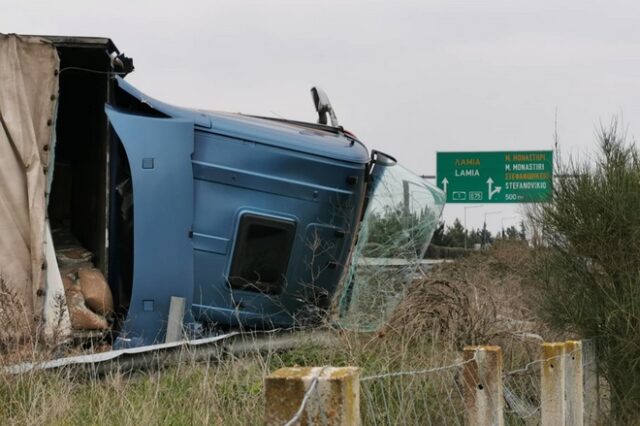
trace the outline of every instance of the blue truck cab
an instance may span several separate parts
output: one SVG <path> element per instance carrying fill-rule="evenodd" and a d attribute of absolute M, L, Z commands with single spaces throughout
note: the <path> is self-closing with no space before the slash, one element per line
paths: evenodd
<path fill-rule="evenodd" d="M 160 335 L 171 295 L 186 298 L 192 322 L 255 328 L 271 328 L 316 323 L 322 319 L 347 262 L 364 201 L 365 185 L 370 158 L 367 149 L 356 137 L 339 128 L 226 113 L 208 112 L 171 107 L 146 96 L 118 77 L 118 89 L 162 115 L 145 115 L 118 105 L 106 105 L 106 112 L 115 137 L 124 148 L 130 173 L 133 201 L 133 285 L 124 335 L 144 329 L 144 341 Z"/>
<path fill-rule="evenodd" d="M 361 220 L 385 222 L 391 214 L 420 223 L 416 247 L 409 248 L 413 256 L 422 256 L 444 204 L 440 191 L 400 166 L 391 157 L 368 149 L 357 137 L 336 124 L 332 108 L 321 111 L 331 114 L 332 125 L 176 107 L 146 96 L 124 79 L 134 66 L 107 38 L 48 37 L 58 50 L 61 60 L 60 95 L 56 128 L 56 168 L 49 215 L 67 224 L 77 239 L 94 253 L 94 264 L 104 272 L 113 295 L 117 315 L 113 330 L 115 347 L 139 346 L 164 340 L 171 297 L 185 300 L 184 329 L 195 336 L 224 328 L 267 329 L 315 325 L 325 322 L 337 298 L 343 312 L 356 296 L 366 305 L 366 286 L 351 290 L 359 277 L 352 266 L 353 255 L 381 257 L 363 246 L 369 237 L 359 234 Z M 398 200 L 375 196 L 377 189 L 397 188 Z M 316 104 L 328 105 L 324 93 L 313 91 Z"/>

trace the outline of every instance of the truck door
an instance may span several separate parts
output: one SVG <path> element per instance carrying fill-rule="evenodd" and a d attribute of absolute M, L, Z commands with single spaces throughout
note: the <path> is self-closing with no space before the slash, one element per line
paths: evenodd
<path fill-rule="evenodd" d="M 106 112 L 110 123 L 125 149 L 130 168 L 133 191 L 133 282 L 129 309 L 118 340 L 114 347 L 138 346 L 164 340 L 171 296 L 185 297 L 187 309 L 191 306 L 193 286 L 193 249 L 190 233 L 193 221 L 193 176 L 191 160 L 194 144 L 194 123 L 190 120 L 152 117 L 130 114 L 106 105 Z"/>

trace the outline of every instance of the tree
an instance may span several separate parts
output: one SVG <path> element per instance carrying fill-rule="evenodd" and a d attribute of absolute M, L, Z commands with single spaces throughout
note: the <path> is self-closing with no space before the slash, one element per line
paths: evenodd
<path fill-rule="evenodd" d="M 486 224 L 484 221 L 482 230 L 480 232 L 480 245 L 481 243 L 484 248 L 487 244 L 491 244 L 493 242 L 493 238 L 490 231 L 488 231 Z"/>
<path fill-rule="evenodd" d="M 503 231 L 503 238 L 505 238 L 509 240 L 516 240 L 520 239 L 520 234 L 518 230 L 515 226 L 511 225 L 510 227 L 506 228 L 507 229 Z"/>
<path fill-rule="evenodd" d="M 526 235 L 526 231 L 525 224 L 523 220 L 521 220 L 520 223 L 520 228 L 519 237 L 522 241 L 526 241 L 527 240 Z"/>
<path fill-rule="evenodd" d="M 448 246 L 453 247 L 464 247 L 465 235 L 467 231 L 466 230 L 457 217 L 452 226 L 447 227 L 447 236 Z"/>
<path fill-rule="evenodd" d="M 470 247 L 471 247 L 475 244 L 482 244 L 483 239 L 482 241 L 483 235 L 482 237 L 482 232 L 479 228 L 477 229 L 472 229 L 469 233 L 468 242 Z"/>
<path fill-rule="evenodd" d="M 445 222 L 442 220 L 438 222 L 438 226 L 434 232 L 431 243 L 438 246 L 448 246 L 448 236 L 445 232 Z"/>
<path fill-rule="evenodd" d="M 599 157 L 592 163 L 576 163 L 560 164 L 556 167 L 564 177 L 555 181 L 551 203 L 539 204 L 530 216 L 534 228 L 542 233 L 534 267 L 534 279 L 538 282 L 540 303 L 545 318 L 555 327 L 595 339 L 600 367 L 611 389 L 612 422 L 616 424 L 632 424 L 640 411 L 640 282 L 640 154 L 634 145 L 627 144 L 615 121 L 608 127 L 599 131 Z"/>

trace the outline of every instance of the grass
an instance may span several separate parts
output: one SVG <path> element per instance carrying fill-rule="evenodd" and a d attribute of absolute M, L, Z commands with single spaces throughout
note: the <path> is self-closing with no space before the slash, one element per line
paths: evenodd
<path fill-rule="evenodd" d="M 386 337 L 347 333 L 339 333 L 337 344 L 329 348 L 307 340 L 294 349 L 283 352 L 252 352 L 239 358 L 213 359 L 198 362 L 185 353 L 183 363 L 156 371 L 140 372 L 134 374 L 112 373 L 102 378 L 72 375 L 70 371 L 37 372 L 16 376 L 0 375 L 0 424 L 32 424 L 71 425 L 92 423 L 98 425 L 169 424 L 207 424 L 246 425 L 261 424 L 263 416 L 263 379 L 268 373 L 285 366 L 356 365 L 361 367 L 363 376 L 392 371 L 405 371 L 432 366 L 436 362 L 459 362 L 458 351 L 442 352 L 440 344 L 429 339 L 409 339 L 402 336 Z M 375 380 L 362 384 L 362 414 L 371 424 L 386 420 L 429 415 L 422 406 L 428 400 L 434 402 L 434 409 L 444 410 L 435 406 L 438 392 L 446 385 L 450 388 L 456 383 L 450 381 L 459 371 L 451 370 L 444 375 L 425 377 Z M 446 403 L 454 406 L 447 400 L 437 405 Z M 459 400 L 460 391 L 454 397 Z"/>
<path fill-rule="evenodd" d="M 505 370 L 520 368 L 537 356 L 537 343 L 524 342 L 512 334 L 524 324 L 531 328 L 530 311 L 524 305 L 525 298 L 501 298 L 504 283 L 515 283 L 509 273 L 515 259 L 500 259 L 507 253 L 521 259 L 510 248 L 500 255 L 492 255 L 490 263 L 483 254 L 475 260 L 469 259 L 435 272 L 434 279 L 449 281 L 438 303 L 462 303 L 472 315 L 487 310 L 465 304 L 478 302 L 478 296 L 491 299 L 493 322 L 483 316 L 481 324 L 486 330 L 478 328 L 479 319 L 465 314 L 456 320 L 465 324 L 454 324 L 459 309 L 434 309 L 429 303 L 418 303 L 416 298 L 426 295 L 432 299 L 438 295 L 421 292 L 409 292 L 407 301 L 397 309 L 410 312 L 411 321 L 397 313 L 379 333 L 361 333 L 334 330 L 336 342 L 329 347 L 312 338 L 302 337 L 295 348 L 288 350 L 251 351 L 238 356 L 197 360 L 188 353 L 183 353 L 183 363 L 151 371 L 131 373 L 114 372 L 100 378 L 75 374 L 70 371 L 36 372 L 15 376 L 0 373 L 0 425 L 136 425 L 143 424 L 200 425 L 262 425 L 264 412 L 263 381 L 265 376 L 281 367 L 300 366 L 359 366 L 362 370 L 361 377 L 401 371 L 412 371 L 452 364 L 459 366 L 430 373 L 361 381 L 361 412 L 364 424 L 464 424 L 461 369 L 461 347 L 467 343 L 499 343 L 505 352 Z M 475 269 L 475 280 L 482 280 L 482 290 L 473 298 L 460 297 L 474 286 L 469 274 Z M 515 391 L 525 396 L 536 392 L 535 383 L 526 381 Z M 450 295 L 451 288 L 462 288 L 462 293 Z M 511 414 L 509 424 L 522 424 Z M 467 329 L 469 320 L 477 323 L 473 329 Z M 496 283 L 489 283 L 491 273 L 498 279 Z M 527 313 L 522 318 L 515 315 L 515 311 Z M 492 331 L 499 323 L 501 334 Z M 509 314 L 509 322 L 500 317 Z M 520 310 L 514 300 L 520 300 Z M 507 324 L 517 324 L 511 330 Z M 422 286 L 430 286 L 426 279 Z"/>
<path fill-rule="evenodd" d="M 328 347 L 306 340 L 294 349 L 283 352 L 256 352 L 220 360 L 197 361 L 184 353 L 184 363 L 159 370 L 132 374 L 112 373 L 102 378 L 72 375 L 70 371 L 38 372 L 17 376 L 2 376 L 0 382 L 0 424 L 77 425 L 89 423 L 99 425 L 169 424 L 176 425 L 198 424 L 247 425 L 261 424 L 263 417 L 263 379 L 268 373 L 287 366 L 355 365 L 362 368 L 362 377 L 383 373 L 415 370 L 461 363 L 460 353 L 455 347 L 427 336 L 412 336 L 339 333 L 336 346 Z M 361 382 L 361 408 L 364 424 L 463 424 L 461 368 L 452 368 L 432 373 L 384 378 Z"/>

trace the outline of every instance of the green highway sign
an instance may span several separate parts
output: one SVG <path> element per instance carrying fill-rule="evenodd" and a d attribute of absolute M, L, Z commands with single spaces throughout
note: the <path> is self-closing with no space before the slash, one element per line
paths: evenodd
<path fill-rule="evenodd" d="M 501 152 L 437 152 L 437 184 L 446 194 L 447 203 L 527 203 L 548 201 L 552 195 L 553 173 L 553 158 L 552 151 L 505 151 Z"/>

